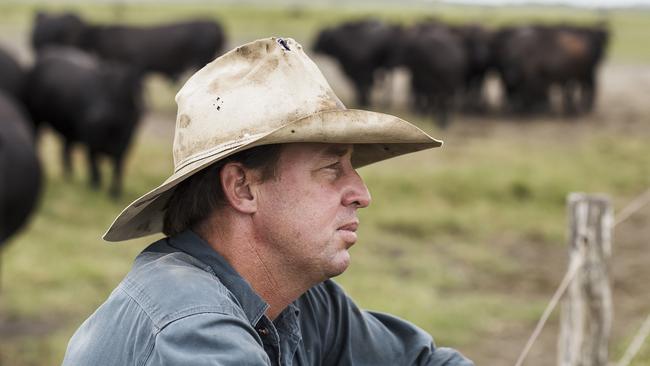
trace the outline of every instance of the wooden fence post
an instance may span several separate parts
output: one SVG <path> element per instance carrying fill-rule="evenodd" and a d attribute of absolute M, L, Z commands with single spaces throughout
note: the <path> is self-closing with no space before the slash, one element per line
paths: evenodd
<path fill-rule="evenodd" d="M 558 341 L 558 366 L 606 366 L 608 362 L 608 344 L 612 319 L 612 303 L 610 286 L 608 276 L 608 260 L 611 254 L 611 236 L 613 225 L 613 214 L 609 198 L 602 195 L 589 195 L 581 193 L 572 193 L 567 197 L 569 224 L 568 236 L 570 265 L 578 263 L 580 267 L 568 289 L 567 296 L 563 299 L 560 320 L 560 335 Z"/>

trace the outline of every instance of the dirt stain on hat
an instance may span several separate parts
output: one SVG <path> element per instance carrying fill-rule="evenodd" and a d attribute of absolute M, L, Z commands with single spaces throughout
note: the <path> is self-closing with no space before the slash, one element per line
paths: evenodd
<path fill-rule="evenodd" d="M 181 114 L 179 117 L 178 123 L 178 127 L 181 128 L 186 128 L 191 124 L 191 120 L 190 117 L 185 114 Z"/>

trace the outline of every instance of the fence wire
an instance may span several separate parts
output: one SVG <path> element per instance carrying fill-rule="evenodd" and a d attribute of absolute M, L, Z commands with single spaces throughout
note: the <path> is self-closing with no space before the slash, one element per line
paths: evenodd
<path fill-rule="evenodd" d="M 615 366 L 627 366 L 638 352 L 643 344 L 650 333 L 650 315 L 648 315 L 641 327 L 628 347 L 624 355 L 621 359 Z"/>
<path fill-rule="evenodd" d="M 582 264 L 582 260 L 576 259 L 571 262 L 567 271 L 558 288 L 551 299 L 515 364 L 515 366 L 521 366 L 546 323 L 552 312 L 567 289 Z M 624 356 L 616 366 L 627 366 L 631 360 L 636 354 L 640 348 L 650 332 L 650 315 L 649 315 L 627 350 Z M 616 216 L 617 218 L 613 224 L 612 229 L 627 219 L 634 213 L 650 202 L 650 187 L 645 192 L 640 195 L 623 208 Z"/>
<path fill-rule="evenodd" d="M 650 202 L 650 187 L 644 193 L 639 196 L 625 207 L 625 208 L 621 210 L 617 216 L 617 218 L 614 223 L 614 227 L 624 221 L 628 218 L 634 213 Z"/>
<path fill-rule="evenodd" d="M 515 365 L 516 366 L 521 366 L 532 346 L 541 332 L 547 321 L 550 315 L 558 303 L 564 293 L 577 273 L 582 263 L 581 257 L 574 257 L 560 285 L 551 299 L 531 336 L 520 355 Z"/>

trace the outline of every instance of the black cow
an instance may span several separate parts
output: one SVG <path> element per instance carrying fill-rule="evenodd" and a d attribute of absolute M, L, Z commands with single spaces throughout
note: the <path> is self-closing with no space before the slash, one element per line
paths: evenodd
<path fill-rule="evenodd" d="M 101 179 L 97 163 L 98 155 L 105 154 L 112 160 L 114 173 L 110 190 L 111 196 L 118 197 L 121 191 L 122 170 L 123 160 L 141 113 L 141 91 L 142 75 L 138 70 L 126 65 L 101 60 L 75 49 L 51 48 L 39 53 L 36 64 L 28 75 L 27 86 L 28 92 L 27 105 L 35 121 L 48 123 L 64 138 L 63 160 L 64 170 L 69 177 L 71 172 L 70 151 L 73 143 L 80 142 L 86 147 L 91 175 L 90 183 L 93 188 L 99 187 Z"/>
<path fill-rule="evenodd" d="M 394 44 L 398 39 L 400 31 L 399 27 L 383 23 L 377 20 L 359 20 L 342 24 L 336 27 L 323 29 L 319 34 L 313 46 L 314 51 L 328 55 L 337 60 L 346 76 L 353 82 L 356 90 L 357 104 L 361 106 L 368 106 L 370 99 L 370 94 L 376 72 L 385 70 L 393 66 L 391 63 Z"/>
<path fill-rule="evenodd" d="M 602 58 L 608 37 L 605 29 L 596 27 L 592 28 L 588 27 L 535 25 L 503 28 L 494 38 L 494 47 L 497 67 L 501 75 L 510 106 L 514 111 L 528 113 L 549 110 L 549 90 L 552 85 L 559 85 L 563 93 L 565 112 L 571 114 L 579 111 L 586 112 L 592 109 L 596 86 L 596 75 L 597 67 Z"/>
<path fill-rule="evenodd" d="M 605 26 L 599 25 L 594 27 L 561 25 L 546 31 L 553 33 L 553 40 L 556 52 L 547 56 L 547 60 L 540 68 L 542 73 L 550 83 L 557 83 L 562 87 L 565 111 L 570 114 L 578 112 L 590 112 L 593 108 L 597 86 L 596 81 L 597 67 L 603 58 L 608 39 L 608 32 Z"/>
<path fill-rule="evenodd" d="M 530 26 L 519 26 L 517 27 L 505 27 L 496 32 L 492 46 L 496 68 L 500 76 L 503 85 L 508 108 L 511 112 L 520 113 L 529 113 L 547 110 L 549 106 L 546 84 L 537 73 L 537 63 L 528 63 L 540 46 L 541 36 L 536 27 Z"/>
<path fill-rule="evenodd" d="M 80 46 L 82 38 L 86 25 L 80 17 L 73 13 L 68 12 L 58 15 L 45 13 L 40 11 L 36 13 L 31 36 L 32 47 L 37 51 L 45 47 L 56 45 L 64 45 L 77 47 Z"/>
<path fill-rule="evenodd" d="M 0 48 L 0 89 L 17 99 L 21 100 L 23 96 L 23 89 L 24 85 L 25 71 L 21 65 L 7 52 Z"/>
<path fill-rule="evenodd" d="M 0 246 L 6 243 L 10 237 L 24 226 L 37 204 L 42 183 L 42 176 L 41 167 L 36 152 L 32 134 L 30 130 L 30 123 L 20 105 L 12 96 L 0 91 Z"/>
<path fill-rule="evenodd" d="M 488 71 L 492 65 L 491 42 L 492 32 L 480 25 L 476 24 L 450 26 L 450 30 L 461 39 L 465 49 L 466 59 L 466 63 L 464 72 L 463 99 L 463 106 L 466 111 L 473 112 L 483 112 L 486 107 L 486 102 L 483 93 L 484 82 Z"/>
<path fill-rule="evenodd" d="M 46 43 L 62 44 L 77 47 L 104 58 L 130 64 L 146 72 L 158 72 L 174 80 L 187 70 L 200 68 L 212 60 L 223 48 L 225 41 L 224 31 L 217 22 L 210 20 L 199 20 L 152 26 L 102 25 L 85 24 L 80 18 L 65 14 L 60 16 L 40 14 L 36 17 L 33 35 L 34 45 Z M 56 37 L 47 33 L 52 29 L 60 30 Z"/>
<path fill-rule="evenodd" d="M 406 31 L 401 39 L 398 59 L 400 63 L 407 67 L 411 74 L 411 84 L 414 105 L 417 110 L 428 113 L 434 113 L 438 116 L 437 121 L 438 125 L 444 128 L 448 125 L 448 115 L 453 106 L 458 93 L 462 90 L 467 66 L 467 55 L 461 38 L 445 25 L 434 21 L 429 21 L 416 25 Z"/>

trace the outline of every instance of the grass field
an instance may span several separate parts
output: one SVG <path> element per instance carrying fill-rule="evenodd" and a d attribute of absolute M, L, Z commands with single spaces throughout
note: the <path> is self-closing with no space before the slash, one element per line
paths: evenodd
<path fill-rule="evenodd" d="M 565 227 L 565 198 L 570 191 L 609 193 L 617 211 L 650 186 L 650 105 L 645 101 L 650 87 L 650 51 L 641 40 L 650 32 L 650 13 L 614 10 L 607 14 L 614 35 L 602 80 L 602 91 L 595 114 L 571 120 L 558 117 L 543 117 L 522 121 L 496 115 L 483 118 L 456 116 L 450 129 L 440 132 L 429 121 L 397 107 L 390 111 L 411 121 L 446 142 L 444 148 L 414 154 L 364 168 L 360 172 L 373 194 L 373 206 L 361 212 L 360 240 L 352 250 L 352 267 L 336 280 L 365 308 L 397 314 L 423 327 L 434 336 L 438 344 L 457 347 L 483 365 L 512 365 L 566 268 Z M 129 269 L 133 259 L 154 237 L 121 244 L 107 244 L 99 237 L 126 204 L 160 183 L 172 170 L 170 146 L 174 114 L 172 99 L 175 87 L 155 77 L 148 84 L 147 97 L 152 110 L 141 127 L 126 167 L 125 196 L 115 203 L 105 193 L 88 190 L 84 157 L 78 152 L 75 156 L 76 173 L 71 182 L 62 179 L 58 138 L 47 131 L 42 137 L 40 151 L 47 178 L 40 206 L 30 225 L 7 246 L 1 257 L 0 328 L 0 366 L 60 365 L 67 341 L 79 324 L 101 303 Z M 290 35 L 308 44 L 319 27 L 368 14 L 407 23 L 424 16 L 436 15 L 452 21 L 480 21 L 499 24 L 530 20 L 591 22 L 603 14 L 559 8 L 471 8 L 447 6 L 331 9 L 302 7 L 293 8 L 180 5 L 78 6 L 68 6 L 95 21 L 110 21 L 118 17 L 132 23 L 152 23 L 201 15 L 222 19 L 232 44 L 272 34 Z M 617 312 L 611 346 L 612 360 L 618 360 L 650 307 L 649 268 L 650 208 L 646 208 L 616 228 L 612 278 Z M 0 26 L 6 31 L 0 40 L 23 49 L 35 5 L 0 4 Z M 554 315 L 526 365 L 554 364 L 557 320 Z M 348 95 L 345 83 L 330 64 L 322 64 L 336 91 Z M 645 345 L 633 366 L 650 365 L 650 346 Z"/>

